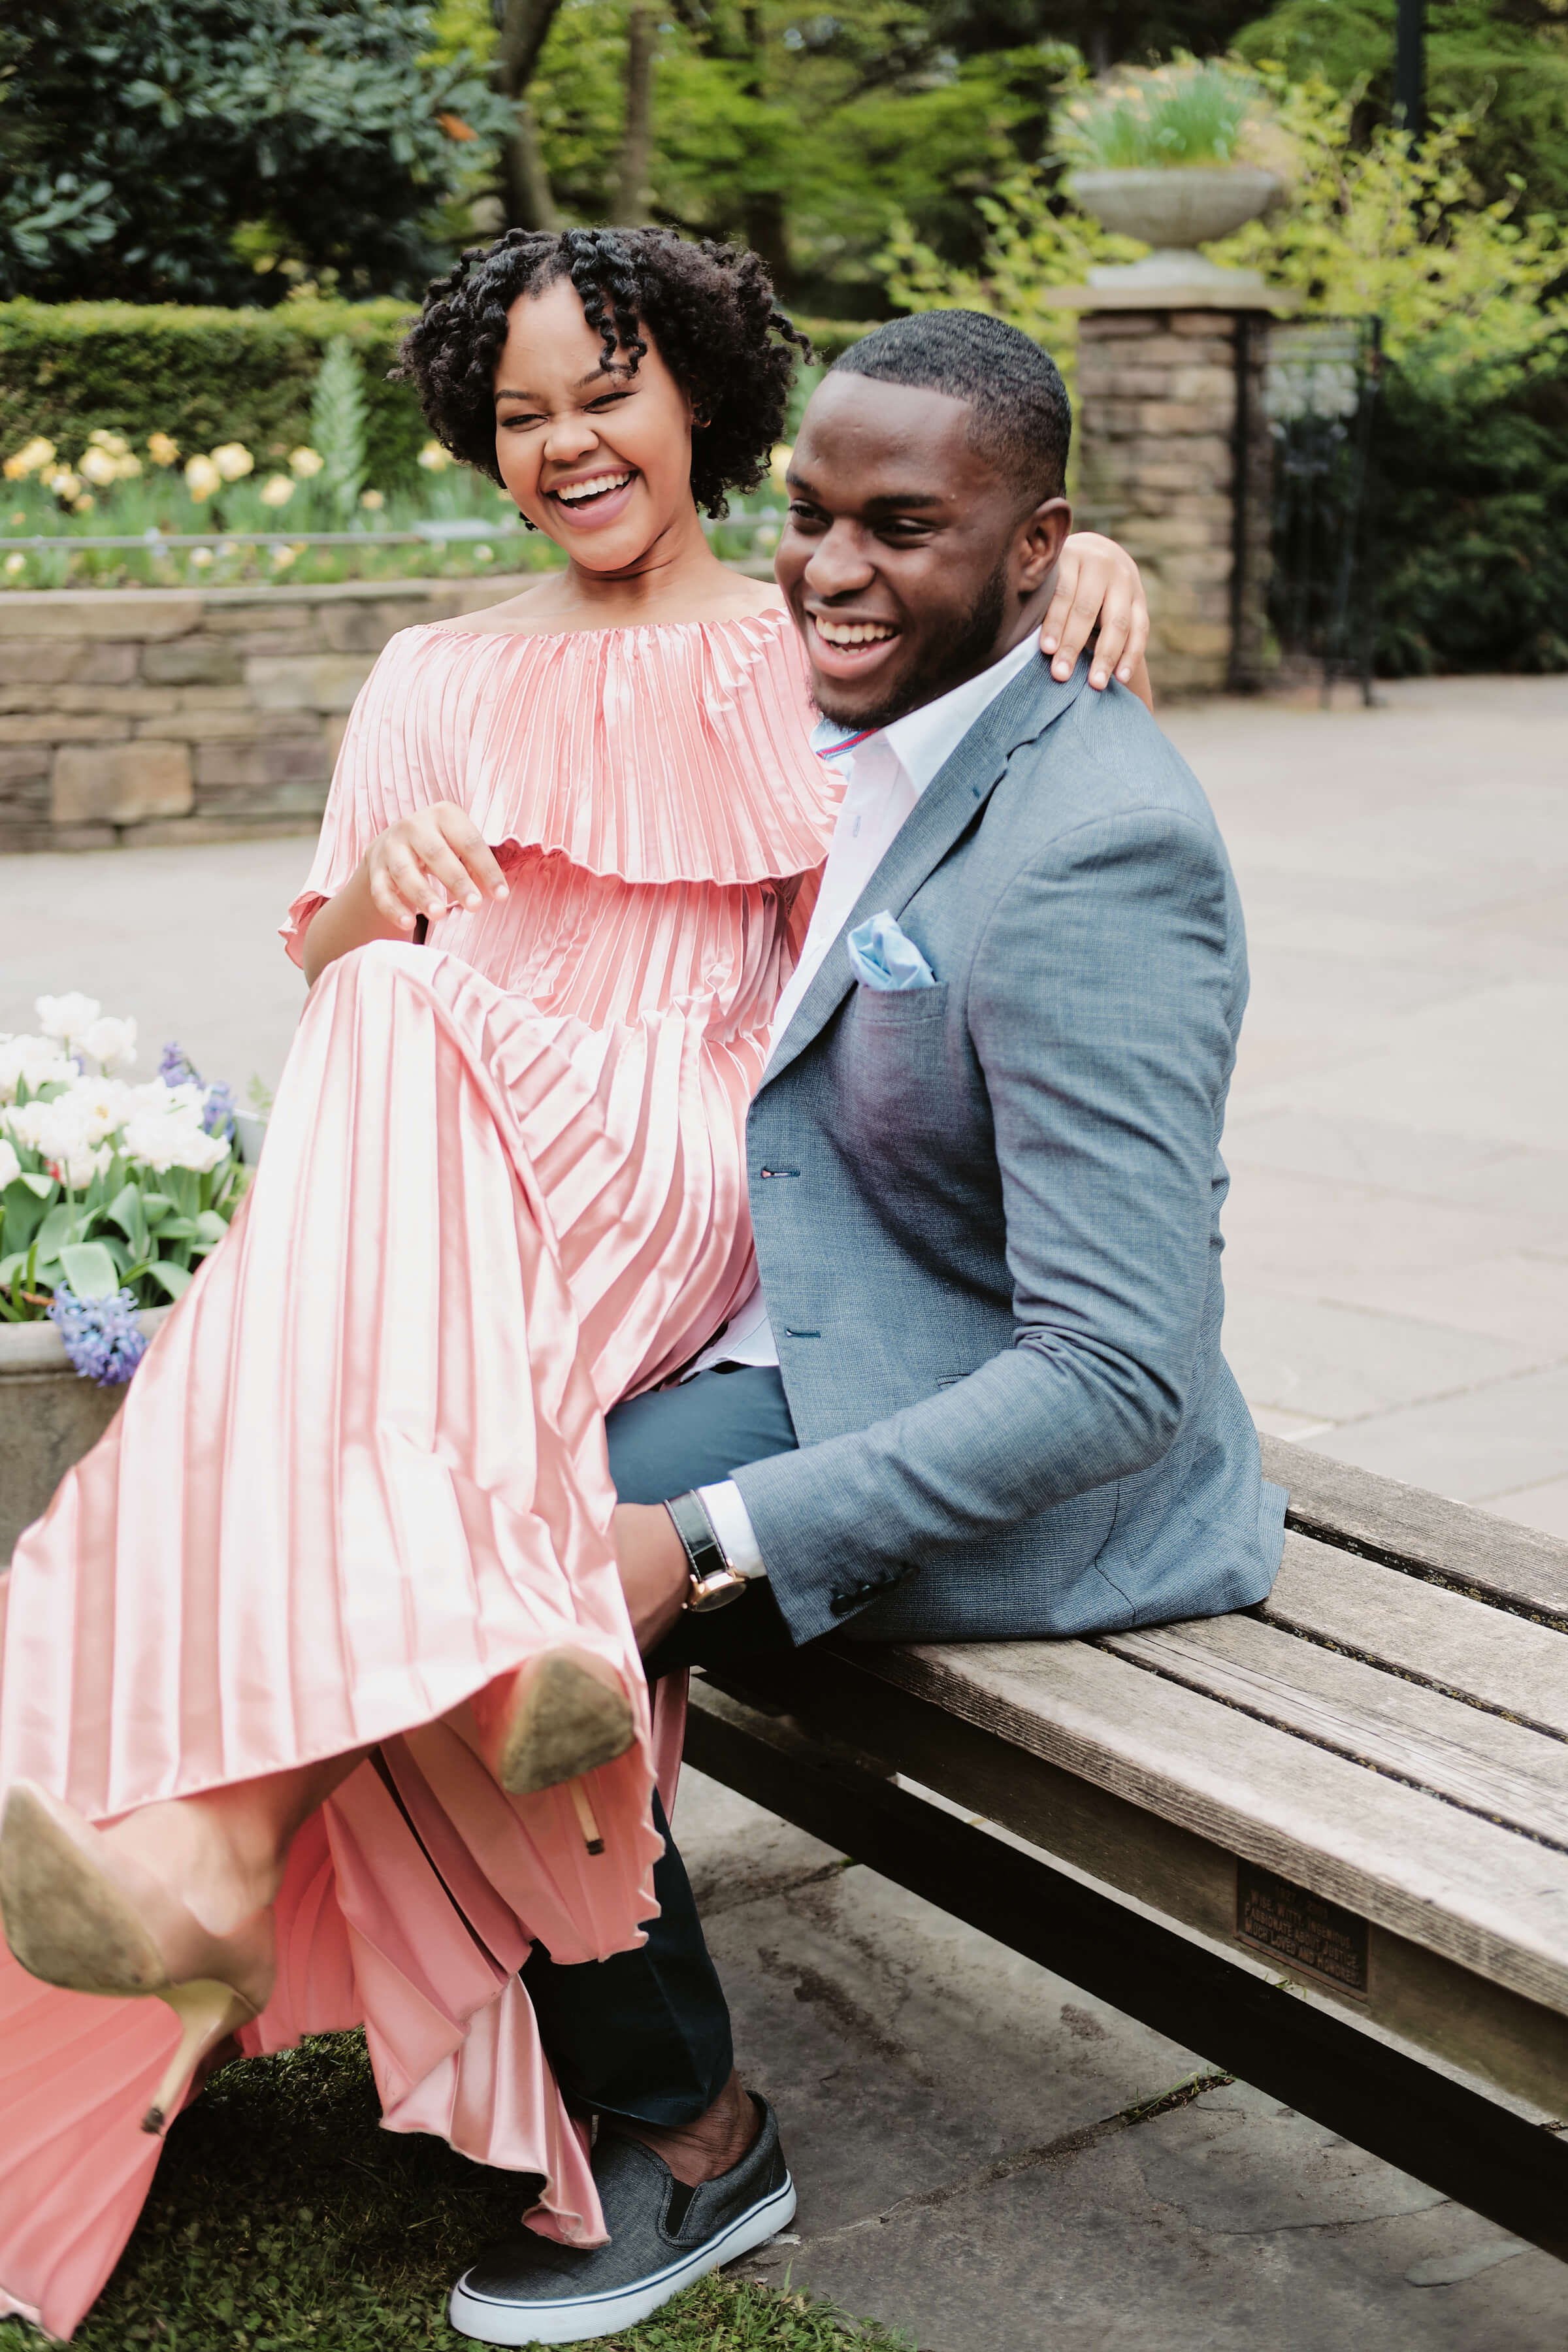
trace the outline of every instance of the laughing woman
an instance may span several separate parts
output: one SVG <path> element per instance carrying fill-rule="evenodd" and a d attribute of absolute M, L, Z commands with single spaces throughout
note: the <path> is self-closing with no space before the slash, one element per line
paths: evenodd
<path fill-rule="evenodd" d="M 711 1338 L 752 1281 L 742 1136 L 776 1002 L 803 940 L 840 788 L 808 749 L 805 661 L 777 591 L 729 572 L 709 553 L 699 512 L 760 481 L 783 424 L 795 339 L 754 256 L 640 231 L 507 236 L 431 291 L 405 361 L 445 446 L 493 477 L 566 554 L 565 567 L 493 611 L 395 637 L 356 703 L 311 873 L 284 929 L 311 986 L 248 1201 L 153 1344 L 118 1419 L 21 1541 L 1 1591 L 0 2305 L 68 2336 L 100 2289 L 145 2196 L 164 2127 L 231 2034 L 252 2054 L 364 2021 L 386 2123 L 542 2180 L 531 2226 L 574 2245 L 604 2237 L 584 2128 L 566 2114 L 518 1972 L 536 1940 L 566 1963 L 631 1949 L 652 1907 L 653 1787 L 679 1752 L 679 1696 L 651 1706 L 616 1567 L 604 1415 L 679 1369 Z M 1142 688 L 1136 572 L 1104 542 L 1071 542 L 1047 646 L 1068 665 L 1107 595 L 1096 683 L 1117 663 Z"/>

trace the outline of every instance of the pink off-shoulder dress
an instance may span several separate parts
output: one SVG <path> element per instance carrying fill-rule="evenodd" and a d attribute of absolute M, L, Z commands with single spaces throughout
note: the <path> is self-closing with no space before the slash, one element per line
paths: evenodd
<path fill-rule="evenodd" d="M 574 2244 L 604 2238 L 584 2138 L 559 2099 L 517 1971 L 535 1937 L 567 1962 L 635 1947 L 652 1905 L 650 1790 L 679 1756 L 679 1705 L 651 1715 L 615 1566 L 603 1413 L 676 1370 L 712 1335 L 752 1281 L 742 1132 L 776 1000 L 802 944 L 839 789 L 809 750 L 806 673 L 788 616 L 776 611 L 724 623 L 533 636 L 415 628 L 392 640 L 353 709 L 312 871 L 284 930 L 296 960 L 308 920 L 394 819 L 439 799 L 464 804 L 502 860 L 510 897 L 434 922 L 428 945 L 374 944 L 335 961 L 309 996 L 248 1200 L 149 1350 L 114 1423 L 20 1541 L 0 1591 L 0 1790 L 26 1776 L 102 1822 L 141 1805 L 374 1745 L 376 1749 L 297 1839 L 279 1905 L 276 1995 L 243 2039 L 252 2053 L 363 2021 L 388 2128 L 438 2133 L 477 2160 L 544 2177 L 531 2226 Z M 163 2004 L 67 1994 L 36 1983 L 0 1948 L 0 2306 L 68 2336 L 101 2288 L 142 2207 L 161 2145 L 138 2126 L 178 2031 Z M 637 1709 L 638 1743 L 589 1782 L 607 1851 L 588 1856 L 563 1790 L 509 1800 L 479 1763 L 470 1701 L 498 1677 L 564 1639 L 608 1660 Z"/>

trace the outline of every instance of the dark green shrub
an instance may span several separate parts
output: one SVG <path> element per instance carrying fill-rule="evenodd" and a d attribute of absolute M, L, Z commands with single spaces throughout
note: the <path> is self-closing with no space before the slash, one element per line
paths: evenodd
<path fill-rule="evenodd" d="M 0 457 L 40 434 L 74 459 L 94 428 L 123 433 L 139 447 L 154 430 L 170 434 L 187 456 L 227 441 L 243 441 L 265 470 L 289 449 L 309 440 L 312 393 L 325 347 L 335 335 L 347 335 L 364 370 L 371 478 L 388 489 L 408 483 L 428 431 L 411 389 L 384 381 L 411 305 L 385 298 L 362 303 L 295 299 L 271 310 L 235 310 L 105 302 L 46 305 L 24 299 L 0 304 Z"/>
<path fill-rule="evenodd" d="M 1489 398 L 1468 396 L 1462 380 L 1441 395 L 1418 388 L 1394 370 L 1388 376 L 1375 444 L 1373 525 L 1376 536 L 1379 614 L 1377 667 L 1391 675 L 1443 671 L 1553 671 L 1568 668 L 1568 362 Z"/>

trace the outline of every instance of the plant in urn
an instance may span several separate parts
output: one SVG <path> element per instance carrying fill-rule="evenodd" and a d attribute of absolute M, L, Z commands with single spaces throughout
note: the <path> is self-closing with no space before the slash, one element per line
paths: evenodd
<path fill-rule="evenodd" d="M 1090 287 L 1148 288 L 1152 297 L 1163 287 L 1212 283 L 1235 294 L 1261 290 L 1263 281 L 1255 272 L 1226 269 L 1197 252 L 1196 247 L 1225 237 L 1264 212 L 1283 189 L 1280 174 L 1247 157 L 1256 145 L 1260 100 L 1255 85 L 1229 67 L 1182 58 L 1173 65 L 1121 73 L 1068 107 L 1058 131 L 1057 152 L 1071 165 L 1070 192 L 1077 204 L 1110 231 L 1145 242 L 1154 249 L 1131 264 L 1096 266 L 1088 272 Z"/>

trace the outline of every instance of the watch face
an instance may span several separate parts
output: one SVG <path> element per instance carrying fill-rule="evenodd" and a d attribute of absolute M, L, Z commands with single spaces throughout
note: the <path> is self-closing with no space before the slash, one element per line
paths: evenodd
<path fill-rule="evenodd" d="M 747 1580 L 733 1569 L 726 1568 L 706 1578 L 692 1577 L 686 1609 L 696 1613 L 704 1613 L 727 1605 L 738 1598 L 746 1589 Z"/>

